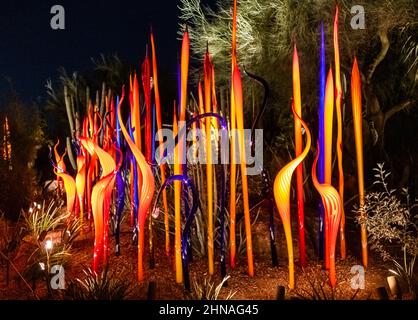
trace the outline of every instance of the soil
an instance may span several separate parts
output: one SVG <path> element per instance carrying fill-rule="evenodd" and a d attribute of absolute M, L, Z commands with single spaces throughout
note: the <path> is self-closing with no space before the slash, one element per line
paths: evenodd
<path fill-rule="evenodd" d="M 321 262 L 311 259 L 307 267 L 302 270 L 298 265 L 298 261 L 295 262 L 296 290 L 291 291 L 287 289 L 288 274 L 287 257 L 279 247 L 279 267 L 272 267 L 269 253 L 263 252 L 255 252 L 255 274 L 253 278 L 247 275 L 246 256 L 239 256 L 234 270 L 228 269 L 229 278 L 219 295 L 218 299 L 226 299 L 230 294 L 234 294 L 232 299 L 257 300 L 276 299 L 279 286 L 286 287 L 285 299 L 378 299 L 376 288 L 385 286 L 388 269 L 372 258 L 365 275 L 365 288 L 358 290 L 351 289 L 351 280 L 355 275 L 351 273 L 351 268 L 361 263 L 351 256 L 344 260 L 337 260 L 337 288 L 332 292 L 328 284 L 326 273 L 322 268 Z M 155 268 L 149 269 L 149 255 L 147 250 L 145 257 L 145 281 L 139 283 L 136 278 L 137 258 L 137 247 L 132 243 L 130 226 L 124 223 L 121 234 L 121 256 L 114 255 L 114 237 L 110 241 L 110 270 L 112 277 L 116 277 L 131 284 L 127 299 L 147 299 L 149 282 L 155 282 L 157 288 L 155 298 L 163 300 L 185 299 L 183 285 L 176 284 L 175 277 L 173 255 L 167 257 L 163 249 L 164 245 L 163 240 L 158 237 L 154 237 L 155 255 Z M 11 270 L 7 285 L 5 268 L 0 268 L 0 299 L 63 299 L 62 292 L 48 297 L 44 280 L 29 284 L 24 283 L 18 273 Z M 83 233 L 75 241 L 70 265 L 65 268 L 65 278 L 67 283 L 77 278 L 84 279 L 83 268 L 92 264 L 93 232 L 85 228 Z M 190 265 L 190 277 L 193 284 L 199 282 L 208 277 L 207 259 L 194 256 L 194 260 Z M 14 265 L 21 273 L 25 265 L 25 259 L 14 257 Z M 221 280 L 218 271 L 212 279 L 216 286 Z M 215 262 L 215 270 L 220 270 L 219 262 Z M 315 290 L 320 293 L 316 296 L 312 295 Z M 23 241 L 20 247 L 29 245 Z M 35 287 L 33 292 L 28 288 L 28 286 Z"/>

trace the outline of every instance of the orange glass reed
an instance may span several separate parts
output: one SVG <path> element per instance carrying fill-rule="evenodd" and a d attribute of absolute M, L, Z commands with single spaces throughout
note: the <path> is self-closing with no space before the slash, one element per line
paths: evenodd
<path fill-rule="evenodd" d="M 334 91 L 333 76 L 331 68 L 328 73 L 326 84 L 325 103 L 324 126 L 324 143 L 325 151 L 324 149 L 325 169 L 325 178 L 324 180 L 325 184 L 332 185 L 332 159 L 333 125 L 334 97 Z M 329 270 L 329 223 L 325 217 L 324 225 L 325 243 L 325 252 L 324 256 L 325 264 L 325 268 Z"/>
<path fill-rule="evenodd" d="M 183 283 L 182 263 L 178 264 L 178 254 L 180 251 L 180 262 L 181 260 L 181 199 L 180 195 L 181 189 L 181 184 L 175 184 L 180 181 L 174 181 L 174 187 L 175 197 L 174 201 L 175 209 L 175 253 L 174 260 L 175 264 L 176 280 L 177 283 Z M 174 170 L 175 174 L 179 174 L 181 171 L 181 165 L 178 159 L 179 150 L 179 146 L 177 144 L 174 149 Z M 173 114 L 173 140 L 178 134 L 178 124 L 176 108 L 178 107 L 174 103 Z"/>
<path fill-rule="evenodd" d="M 337 5 L 335 14 L 334 25 L 334 35 L 333 39 L 334 43 L 335 75 L 335 102 L 337 121 L 337 136 L 336 145 L 338 165 L 339 177 L 339 193 L 341 200 L 342 205 L 341 212 L 340 235 L 340 250 L 341 258 L 344 259 L 346 258 L 346 250 L 345 227 L 344 198 L 344 180 L 343 161 L 342 138 L 343 127 L 342 112 L 342 89 L 341 85 L 340 64 L 339 39 L 338 26 L 338 19 L 339 9 Z"/>
<path fill-rule="evenodd" d="M 151 39 L 152 63 L 153 86 L 156 111 L 156 120 L 158 136 L 158 140 L 162 143 L 163 142 L 162 125 L 162 114 L 160 96 L 159 90 L 157 62 L 155 44 L 153 32 L 151 31 L 150 37 Z M 168 206 L 167 193 L 166 189 L 164 189 L 162 194 L 163 198 L 164 214 L 165 238 L 165 247 L 166 255 L 169 256 L 170 254 L 170 245 L 169 222 L 169 210 Z M 166 177 L 166 167 L 164 163 L 160 164 L 161 180 L 161 184 L 164 184 Z M 164 156 L 164 148 L 160 148 L 160 158 L 162 159 Z"/>
<path fill-rule="evenodd" d="M 132 87 L 132 101 L 133 105 L 131 105 L 131 125 L 133 132 L 134 142 L 140 152 L 142 152 L 142 146 L 141 123 L 141 116 L 140 95 L 140 91 L 138 79 L 136 74 L 134 74 L 133 82 Z M 137 187 L 138 199 L 142 198 L 141 197 L 141 187 L 143 182 L 142 173 L 139 167 L 139 164 L 137 164 Z M 139 205 L 137 211 L 137 217 L 139 221 Z"/>
<path fill-rule="evenodd" d="M 230 130 L 231 134 L 230 143 L 230 203 L 229 207 L 230 213 L 230 264 L 231 268 L 235 268 L 236 258 L 236 157 L 236 134 L 235 136 L 236 122 L 235 107 L 234 88 L 231 84 L 230 93 Z M 231 82 L 234 74 L 234 68 L 236 64 L 236 51 L 237 5 L 237 1 L 234 0 L 233 9 L 232 38 L 232 48 L 231 77 Z"/>
<path fill-rule="evenodd" d="M 209 274 L 213 276 L 214 270 L 214 235 L 213 228 L 214 230 L 213 203 L 213 176 L 212 153 L 212 124 L 211 126 L 212 121 L 209 117 L 206 120 L 206 178 L 207 198 L 208 236 L 208 262 Z M 205 112 L 208 113 L 212 111 L 212 88 L 211 84 L 212 80 L 212 63 L 208 52 L 207 50 L 204 60 L 204 100 Z"/>
<path fill-rule="evenodd" d="M 189 53 L 190 47 L 188 31 L 186 30 L 183 36 L 181 51 L 181 64 L 180 103 L 178 133 L 183 136 L 184 136 L 183 132 L 185 129 L 187 98 L 188 68 L 189 68 Z M 182 261 L 181 246 L 181 199 L 182 183 L 179 181 L 174 181 L 174 189 L 175 229 L 175 255 L 176 277 L 176 283 L 183 283 Z M 175 176 L 183 173 L 184 152 L 185 150 L 184 138 L 181 138 L 175 148 L 174 171 Z"/>
<path fill-rule="evenodd" d="M 298 54 L 296 44 L 294 48 L 292 69 L 293 83 L 293 98 L 295 110 L 298 116 L 294 118 L 295 132 L 295 156 L 298 157 L 302 152 L 302 132 L 301 123 L 298 118 L 302 118 L 301 91 L 300 79 L 299 62 Z M 299 245 L 299 257 L 301 266 L 305 266 L 306 264 L 305 232 L 304 223 L 304 201 L 303 178 L 303 164 L 301 163 L 296 169 L 296 185 L 297 197 L 298 219 Z"/>
<path fill-rule="evenodd" d="M 244 216 L 244 220 L 246 236 L 247 261 L 248 265 L 248 273 L 250 277 L 254 276 L 253 257 L 252 246 L 251 227 L 250 210 L 249 206 L 248 185 L 246 171 L 246 157 L 244 133 L 243 104 L 242 82 L 240 72 L 238 66 L 235 64 L 232 84 L 233 86 L 236 120 L 238 136 L 238 144 L 240 159 L 240 165 L 242 189 Z"/>
<path fill-rule="evenodd" d="M 360 72 L 358 67 L 357 58 L 355 58 L 352 70 L 351 83 L 352 110 L 353 116 L 355 138 L 357 161 L 358 182 L 359 196 L 359 203 L 361 209 L 364 204 L 364 189 L 363 156 L 363 148 L 362 125 L 362 106 L 361 85 Z M 368 263 L 367 238 L 367 234 L 365 225 L 361 224 L 361 231 L 362 257 L 364 267 L 367 267 Z"/>

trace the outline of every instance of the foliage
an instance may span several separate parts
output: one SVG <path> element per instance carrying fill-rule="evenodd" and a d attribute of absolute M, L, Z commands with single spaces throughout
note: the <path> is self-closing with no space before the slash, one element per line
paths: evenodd
<path fill-rule="evenodd" d="M 59 226 L 63 225 L 63 223 L 68 219 L 68 214 L 62 214 L 63 204 L 64 203 L 61 201 L 57 203 L 53 200 L 46 205 L 45 201 L 41 204 L 34 202 L 32 206 L 23 215 L 26 230 L 32 235 L 35 240 L 42 241 L 45 236 L 47 232 L 55 230 Z"/>
<path fill-rule="evenodd" d="M 185 295 L 186 299 L 191 300 L 218 300 L 221 291 L 225 283 L 230 277 L 230 276 L 225 277 L 217 286 L 211 276 L 207 276 L 202 278 L 199 280 L 195 279 L 197 278 L 193 278 L 192 283 L 192 288 L 190 292 Z M 236 292 L 230 291 L 224 300 L 228 300 L 232 299 Z"/>
<path fill-rule="evenodd" d="M 417 38 L 418 30 L 418 23 L 414 23 L 408 24 L 402 29 L 403 42 L 402 49 L 402 62 L 408 65 L 407 75 L 412 79 L 411 91 L 415 90 L 418 83 L 418 36 Z"/>
<path fill-rule="evenodd" d="M 372 249 L 377 251 L 385 261 L 395 258 L 388 248 L 404 248 L 409 255 L 416 255 L 418 251 L 418 239 L 417 237 L 418 227 L 414 220 L 413 210 L 417 205 L 410 205 L 407 199 L 407 203 L 403 203 L 396 194 L 396 190 L 390 189 L 387 180 L 391 173 L 385 171 L 384 164 L 378 164 L 374 171 L 376 180 L 373 184 L 382 186 L 383 191 L 369 192 L 365 197 L 365 204 L 361 207 L 355 206 L 354 211 L 358 213 L 357 218 L 359 224 L 365 223 L 369 236 L 369 242 Z M 407 191 L 403 189 L 403 194 L 407 196 Z M 359 214 L 364 211 L 363 215 Z"/>
<path fill-rule="evenodd" d="M 409 292 L 415 301 L 417 297 L 416 294 L 417 290 L 416 277 L 414 267 L 415 269 L 416 254 L 414 255 L 408 260 L 407 251 L 405 246 L 403 249 L 404 255 L 403 260 L 403 264 L 400 264 L 397 260 L 393 260 L 396 270 L 389 270 L 389 271 L 405 281 L 407 285 Z"/>
<path fill-rule="evenodd" d="M 310 267 L 310 268 L 302 268 L 303 276 L 303 280 L 307 281 L 308 285 L 306 289 L 305 286 L 300 286 L 300 288 L 297 288 L 295 292 L 296 297 L 305 300 L 336 300 L 345 299 L 342 291 L 340 287 L 333 288 L 331 287 L 328 275 L 326 271 L 319 268 Z M 359 290 L 356 290 L 353 294 L 349 300 L 354 300 Z"/>
<path fill-rule="evenodd" d="M 125 280 L 108 271 L 108 266 L 102 272 L 98 273 L 94 272 L 91 268 L 86 268 L 83 270 L 85 277 L 84 279 L 77 279 L 72 281 L 69 285 L 66 293 L 69 298 L 76 300 L 121 300 L 127 297 L 130 284 Z"/>
<path fill-rule="evenodd" d="M 14 251 L 17 247 L 22 237 L 22 231 L 17 225 L 13 225 L 10 221 L 7 220 L 4 213 L 0 212 L 0 251 L 5 252 L 9 252 Z"/>
<path fill-rule="evenodd" d="M 384 164 L 379 164 L 374 169 L 376 181 L 373 183 L 380 186 L 383 191 L 377 191 L 368 193 L 365 197 L 365 204 L 361 207 L 355 206 L 354 211 L 358 214 L 357 218 L 357 222 L 366 226 L 369 242 L 371 249 L 379 253 L 384 260 L 392 261 L 396 269 L 393 273 L 400 277 L 408 286 L 409 290 L 413 297 L 417 297 L 415 291 L 416 282 L 414 271 L 416 257 L 418 253 L 418 225 L 416 222 L 417 217 L 416 213 L 417 203 L 411 204 L 409 198 L 407 189 L 402 190 L 403 197 L 406 197 L 406 202 L 401 200 L 395 189 L 390 189 L 387 181 L 390 174 L 384 168 Z M 398 255 L 401 251 L 402 255 Z"/>
<path fill-rule="evenodd" d="M 104 117 L 104 94 L 108 89 L 115 95 L 119 95 L 123 84 L 129 80 L 129 73 L 132 67 L 123 63 L 117 55 L 107 56 L 102 54 L 99 59 L 91 59 L 94 66 L 91 70 L 82 73 L 76 72 L 69 73 L 66 69 L 62 68 L 59 71 L 59 76 L 58 81 L 47 80 L 46 86 L 47 99 L 43 110 L 47 119 L 49 136 L 55 137 L 60 137 L 61 141 L 65 141 L 65 137 L 73 135 L 80 132 L 82 126 L 80 121 L 86 113 L 89 107 L 89 101 L 93 97 L 93 106 L 95 105 L 99 108 L 101 116 Z M 69 117 L 71 117 L 71 125 L 69 122 Z"/>
<path fill-rule="evenodd" d="M 317 59 L 318 55 L 312 55 L 311 52 L 319 52 L 319 25 L 322 20 L 326 26 L 332 26 L 336 2 L 332 0 L 309 1 L 281 0 L 276 1 L 266 0 L 239 0 L 237 24 L 238 61 L 243 65 L 249 68 L 256 68 L 257 64 L 266 72 L 270 66 L 270 74 L 279 70 L 271 68 L 272 63 L 280 68 L 280 62 L 288 61 L 293 47 L 293 43 L 297 43 L 301 53 L 305 60 L 304 67 L 309 67 L 308 59 Z M 379 1 L 358 1 L 354 3 L 346 0 L 336 1 L 340 8 L 340 30 L 341 34 L 342 62 L 345 68 L 349 68 L 354 54 L 360 54 L 363 61 L 378 43 L 377 34 L 382 30 L 397 33 L 404 31 L 410 36 L 412 30 L 403 30 L 416 23 L 416 4 L 411 0 L 404 0 L 395 2 L 391 0 Z M 181 0 L 180 11 L 181 22 L 189 26 L 191 47 L 196 58 L 201 60 L 208 44 L 215 63 L 220 69 L 221 78 L 229 75 L 231 38 L 232 26 L 232 1 L 218 0 L 216 9 L 206 6 L 202 6 L 202 0 Z M 352 15 L 350 10 L 353 5 L 363 5 L 365 9 L 367 27 L 363 30 L 355 32 L 351 29 L 350 22 Z M 332 52 L 332 27 L 325 27 L 327 52 Z M 317 65 L 316 61 L 311 65 Z"/>
<path fill-rule="evenodd" d="M 36 183 L 36 174 L 34 168 L 34 164 L 37 156 L 37 152 L 44 140 L 43 125 L 38 108 L 34 105 L 29 105 L 23 102 L 12 92 L 8 97 L 0 101 L 0 126 L 2 129 L 6 116 L 8 120 L 10 133 L 11 157 L 11 162 L 5 161 L 2 156 L 0 159 L 0 183 L 1 187 L 0 208 L 7 218 L 17 220 L 21 209 L 26 208 L 33 199 L 33 195 Z M 0 133 L 3 140 L 3 129 Z M 0 152 L 2 152 L 2 146 L 0 146 Z"/>
<path fill-rule="evenodd" d="M 335 5 L 339 4 L 339 33 L 341 68 L 341 73 L 343 84 L 343 101 L 350 101 L 348 86 L 353 58 L 357 56 L 360 66 L 366 105 L 366 120 L 370 122 L 370 128 L 365 125 L 365 130 L 377 130 L 379 141 L 378 146 L 384 146 L 384 129 L 387 119 L 394 114 L 412 106 L 418 95 L 417 82 L 418 41 L 416 37 L 417 33 L 418 2 L 411 0 L 374 0 L 370 1 L 328 0 L 238 0 L 237 35 L 237 50 L 239 66 L 261 76 L 270 84 L 269 116 L 264 119 L 264 127 L 277 134 L 291 135 L 293 127 L 288 126 L 291 112 L 290 101 L 292 94 L 292 86 L 291 61 L 293 45 L 297 45 L 300 60 L 303 109 L 303 116 L 311 127 L 317 127 L 317 113 L 319 85 L 319 64 L 320 22 L 324 23 L 326 55 L 327 63 L 333 63 L 333 22 L 335 11 Z M 181 0 L 180 9 L 181 26 L 178 34 L 183 32 L 185 23 L 188 27 L 192 52 L 195 60 L 201 61 L 208 45 L 215 66 L 218 85 L 228 87 L 231 74 L 231 62 L 232 1 L 218 0 L 216 7 L 207 7 L 202 0 Z M 354 31 L 349 23 L 354 16 L 350 8 L 355 5 L 363 5 L 365 12 L 366 28 Z M 244 76 L 244 89 L 246 111 L 250 112 L 254 95 L 251 85 Z M 390 111 L 383 123 L 378 124 L 381 112 Z M 200 62 L 194 69 L 195 80 L 200 78 Z M 350 113 L 346 112 L 343 120 L 345 127 L 350 119 Z M 415 123 L 411 123 L 412 130 L 416 131 Z"/>
<path fill-rule="evenodd" d="M 4 214 L 0 212 L 0 253 L 2 253 L 2 256 L 0 256 L 0 266 L 6 266 L 6 268 L 9 268 L 9 261 L 7 261 L 12 253 L 17 249 L 21 241 L 24 234 L 24 230 L 20 226 L 19 222 L 13 225 L 9 220 L 7 220 Z M 8 276 L 8 269 L 7 271 L 7 278 Z"/>
<path fill-rule="evenodd" d="M 50 291 L 50 271 L 52 266 L 59 265 L 65 267 L 69 265 L 70 261 L 71 254 L 72 254 L 70 245 L 62 243 L 57 243 L 59 244 L 54 245 L 52 249 L 48 249 L 40 245 L 36 247 L 28 259 L 23 274 L 25 278 L 34 282 L 38 280 L 44 280 L 46 284 L 49 291 Z"/>
<path fill-rule="evenodd" d="M 35 243 L 35 247 L 28 258 L 23 275 L 30 280 L 35 281 L 40 279 L 44 280 L 50 293 L 50 271 L 52 266 L 57 265 L 65 266 L 69 264 L 72 251 L 72 244 L 81 231 L 81 225 L 78 220 L 69 219 L 69 214 L 63 211 L 63 202 L 59 201 L 51 200 L 47 205 L 45 201 L 42 204 L 34 203 L 23 215 L 24 228 L 31 238 Z"/>

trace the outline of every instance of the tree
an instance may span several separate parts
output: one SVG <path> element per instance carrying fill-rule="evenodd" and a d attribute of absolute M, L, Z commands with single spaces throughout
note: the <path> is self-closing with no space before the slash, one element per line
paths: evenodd
<path fill-rule="evenodd" d="M 9 135 L 3 130 L 1 131 L 2 139 L 6 136 L 9 143 L 10 156 L 6 159 L 0 156 L 0 183 L 1 187 L 0 202 L 0 212 L 4 212 L 6 216 L 13 219 L 17 219 L 21 209 L 26 207 L 34 198 L 34 192 L 36 185 L 36 174 L 34 166 L 38 150 L 44 141 L 43 125 L 38 108 L 34 105 L 27 105 L 22 102 L 15 93 L 12 93 L 2 101 L 0 112 L 0 120 L 1 128 L 3 128 L 7 118 Z M 3 155 L 4 146 L 0 147 Z"/>
<path fill-rule="evenodd" d="M 408 69 L 413 76 L 402 75 L 402 81 L 407 84 L 416 83 L 416 77 L 418 50 L 418 42 L 416 38 L 418 10 L 416 1 L 410 0 L 393 1 L 389 0 L 379 1 L 356 1 L 355 5 L 363 5 L 366 13 L 366 28 L 362 30 L 352 30 L 350 24 L 352 16 L 350 10 L 352 5 L 351 1 L 311 0 L 304 1 L 284 0 L 238 0 L 238 60 L 241 65 L 262 75 L 269 81 L 277 99 L 274 107 L 288 109 L 289 104 L 291 75 L 290 63 L 293 44 L 297 44 L 300 56 L 304 101 L 308 108 L 316 109 L 318 92 L 319 30 L 319 24 L 322 20 L 325 25 L 326 39 L 327 64 L 333 64 L 332 24 L 336 3 L 340 8 L 340 41 L 342 69 L 348 78 L 354 56 L 357 55 L 363 70 L 363 83 L 366 87 L 366 100 L 371 104 L 368 108 L 368 113 L 377 108 L 369 91 L 376 92 L 374 88 L 385 85 L 383 79 L 375 79 L 376 72 L 387 70 L 388 66 L 383 63 L 391 47 L 395 57 L 399 74 Z M 203 6 L 200 0 L 181 0 L 180 17 L 183 23 L 188 25 L 192 50 L 195 58 L 201 60 L 208 45 L 217 69 L 218 82 L 228 82 L 230 73 L 230 51 L 232 11 L 231 1 L 218 1 L 216 10 Z M 380 101 L 384 105 L 383 110 L 388 112 L 386 118 L 411 105 L 416 91 L 406 90 L 401 92 L 407 99 L 398 103 L 395 107 L 386 106 L 386 101 Z M 398 86 L 391 83 L 393 91 L 398 91 Z"/>
<path fill-rule="evenodd" d="M 304 117 L 315 128 L 318 102 L 319 36 L 319 25 L 322 20 L 325 26 L 327 63 L 332 66 L 333 60 L 332 24 L 336 3 L 340 8 L 340 34 L 341 66 L 344 79 L 349 79 L 352 62 L 355 54 L 358 58 L 362 71 L 363 92 L 366 104 L 366 118 L 370 124 L 371 135 L 375 137 L 374 145 L 379 154 L 385 155 L 384 130 L 389 119 L 399 112 L 415 105 L 417 95 L 418 35 L 418 3 L 413 0 L 394 1 L 390 0 L 353 1 L 343 0 L 308 0 L 304 1 L 288 0 L 238 0 L 238 60 L 241 65 L 266 78 L 272 90 L 271 108 L 276 118 L 276 126 L 279 131 L 283 124 L 277 125 L 284 115 L 289 119 L 291 90 L 291 52 L 293 44 L 297 44 L 301 61 L 302 95 L 304 106 Z M 219 0 L 216 9 L 203 6 L 201 0 L 181 0 L 180 17 L 183 23 L 188 25 L 192 50 L 196 59 L 201 59 L 208 45 L 217 69 L 218 82 L 227 84 L 230 73 L 230 49 L 232 10 L 231 1 Z M 353 5 L 361 5 L 365 8 L 366 29 L 352 30 L 349 22 L 353 16 L 350 10 Z M 345 124 L 350 120 L 346 117 Z"/>
<path fill-rule="evenodd" d="M 45 115 L 50 126 L 48 134 L 55 139 L 59 137 L 61 141 L 66 141 L 66 145 L 70 162 L 73 168 L 76 169 L 75 156 L 72 151 L 71 143 L 77 139 L 81 133 L 82 127 L 81 119 L 87 114 L 91 102 L 93 107 L 97 108 L 102 118 L 104 117 L 105 107 L 105 98 L 112 93 L 116 95 L 120 93 L 123 84 L 127 83 L 129 79 L 129 73 L 133 68 L 121 61 L 117 55 L 109 57 L 101 55 L 99 60 L 92 59 L 94 66 L 93 70 L 81 73 L 73 72 L 70 76 L 64 68 L 60 68 L 59 84 L 56 89 L 51 80 L 48 80 L 46 86 L 48 97 L 44 107 Z"/>

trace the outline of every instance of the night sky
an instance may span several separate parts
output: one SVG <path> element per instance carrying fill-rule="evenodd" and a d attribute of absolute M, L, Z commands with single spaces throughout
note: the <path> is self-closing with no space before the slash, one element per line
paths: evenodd
<path fill-rule="evenodd" d="M 57 79 L 59 67 L 64 66 L 68 73 L 75 71 L 83 71 L 94 67 L 91 58 L 99 58 L 101 53 L 108 55 L 116 53 L 125 63 L 138 65 L 143 58 L 151 24 L 155 34 L 159 67 L 175 74 L 177 57 L 180 45 L 177 34 L 178 26 L 178 7 L 179 1 L 171 0 L 158 1 L 154 0 L 125 0 L 111 1 L 52 1 L 48 0 L 32 1 L 1 0 L 0 9 L 0 95 L 10 91 L 10 85 L 25 100 L 37 100 L 45 96 L 45 84 L 48 79 Z M 51 14 L 51 7 L 58 4 L 65 8 L 65 30 L 52 30 L 50 26 Z M 212 0 L 201 0 L 206 4 L 213 4 Z"/>

